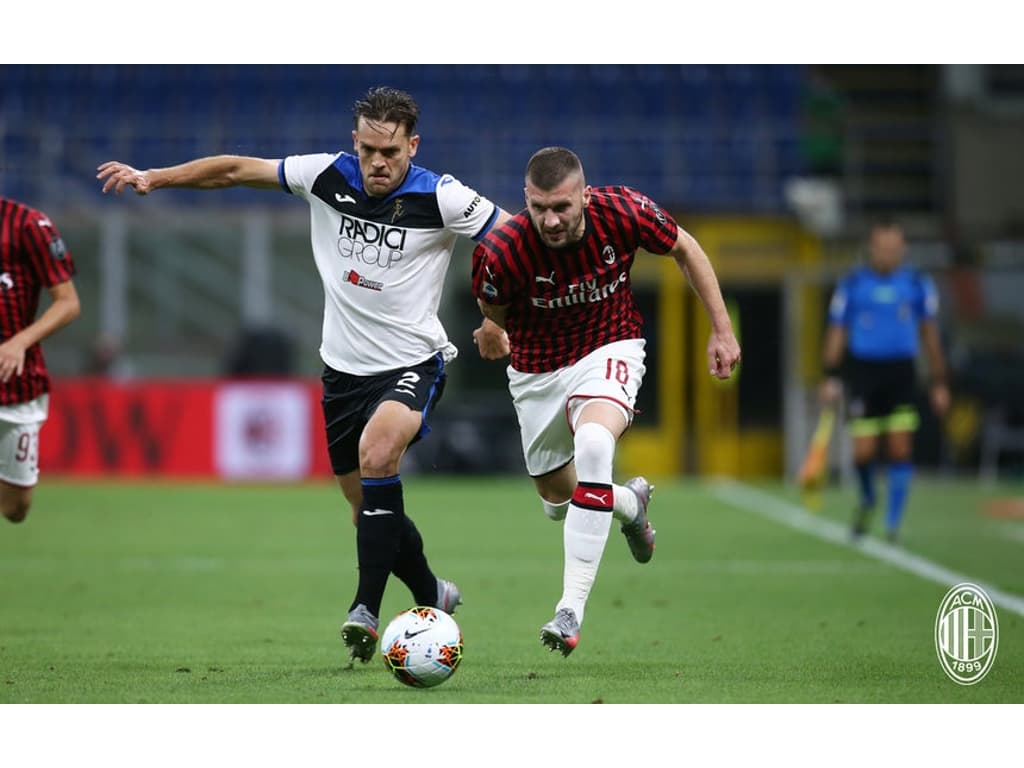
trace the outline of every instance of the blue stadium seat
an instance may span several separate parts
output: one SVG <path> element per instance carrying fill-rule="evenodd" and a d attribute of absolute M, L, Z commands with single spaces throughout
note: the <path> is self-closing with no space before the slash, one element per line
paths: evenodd
<path fill-rule="evenodd" d="M 278 156 L 294 153 L 348 149 L 352 102 L 373 85 L 386 84 L 409 89 L 421 104 L 422 163 L 457 173 L 518 205 L 525 161 L 540 145 L 563 144 L 576 149 L 601 183 L 631 183 L 665 204 L 712 209 L 756 210 L 776 204 L 764 190 L 780 188 L 784 177 L 800 171 L 800 109 L 805 70 L 799 65 L 637 65 L 630 64 L 506 65 L 401 64 L 301 65 L 96 65 L 4 65 L 0 104 L 5 121 L 3 189 L 38 183 L 39 137 L 46 130 L 63 137 L 66 174 L 78 175 L 84 158 L 113 157 L 138 164 L 175 163 L 195 156 L 224 152 Z M 251 199 L 242 193 L 219 198 L 227 204 Z M 733 136 L 736 125 L 749 134 Z"/>

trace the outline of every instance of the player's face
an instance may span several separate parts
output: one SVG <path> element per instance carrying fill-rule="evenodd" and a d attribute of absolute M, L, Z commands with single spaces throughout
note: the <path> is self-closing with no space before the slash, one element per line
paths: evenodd
<path fill-rule="evenodd" d="M 583 174 L 575 173 L 569 176 L 552 190 L 542 190 L 527 179 L 525 193 L 527 210 L 531 220 L 542 241 L 551 248 L 562 248 L 577 242 L 582 238 L 585 230 L 584 210 L 590 200 L 591 188 L 585 184 Z"/>
<path fill-rule="evenodd" d="M 391 122 L 380 123 L 360 117 L 356 129 L 352 133 L 355 152 L 359 161 L 364 189 L 370 196 L 379 197 L 387 196 L 399 186 L 407 174 L 412 158 L 416 153 L 420 136 L 409 136 L 404 125 Z"/>
<path fill-rule="evenodd" d="M 873 268 L 882 273 L 888 273 L 893 271 L 900 265 L 906 246 L 903 232 L 900 227 L 877 227 L 872 230 L 870 241 L 870 260 Z"/>

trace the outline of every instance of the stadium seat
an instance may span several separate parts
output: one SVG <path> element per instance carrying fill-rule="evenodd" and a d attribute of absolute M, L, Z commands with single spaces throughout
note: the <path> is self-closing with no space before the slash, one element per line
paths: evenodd
<path fill-rule="evenodd" d="M 345 149 L 352 102 L 375 82 L 410 89 L 420 102 L 423 163 L 463 175 L 484 189 L 509 187 L 515 200 L 525 159 L 540 146 L 559 143 L 576 149 L 603 181 L 630 182 L 666 204 L 695 204 L 704 209 L 781 210 L 781 199 L 751 194 L 751 173 L 775 173 L 775 180 L 757 179 L 755 187 L 780 189 L 783 179 L 800 171 L 800 98 L 805 70 L 799 65 L 644 65 L 598 64 L 546 65 L 368 65 L 199 65 L 4 65 L 5 87 L 0 91 L 5 169 L 0 178 L 0 191 L 36 200 L 45 186 L 39 181 L 39 137 L 50 133 L 62 172 L 80 182 L 83 156 L 107 155 L 146 165 L 180 162 L 190 156 L 226 152 L 271 156 Z M 766 137 L 734 142 L 727 127 L 756 125 Z M 258 197 L 234 194 L 220 198 L 223 205 L 245 204 Z M 766 145 L 775 152 L 775 163 L 761 161 Z"/>

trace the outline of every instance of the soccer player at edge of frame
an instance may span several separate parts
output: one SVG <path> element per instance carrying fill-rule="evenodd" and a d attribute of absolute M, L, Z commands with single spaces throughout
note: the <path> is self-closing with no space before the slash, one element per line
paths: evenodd
<path fill-rule="evenodd" d="M 421 140 L 415 131 L 420 109 L 410 94 L 385 86 L 370 90 L 353 105 L 352 153 L 308 154 L 276 159 L 223 155 L 202 158 L 171 167 L 141 171 L 117 161 L 106 162 L 97 169 L 104 193 L 132 188 L 140 196 L 165 187 L 212 189 L 237 186 L 276 189 L 304 198 L 311 208 L 312 253 L 325 289 L 323 335 L 320 349 L 327 445 L 335 478 L 352 509 L 359 569 L 357 589 L 340 633 L 353 661 L 367 662 L 375 655 L 381 603 L 389 575 L 393 573 L 409 588 L 415 603 L 453 613 L 462 596 L 454 582 L 436 577 L 428 564 L 421 535 L 404 508 L 400 461 L 407 448 L 429 432 L 427 418 L 442 395 L 448 363 L 458 354 L 436 314 L 457 234 L 477 240 L 509 217 L 504 210 L 448 174 L 440 175 L 411 163 Z M 488 320 L 475 332 L 496 348 L 508 347 L 505 332 Z"/>
<path fill-rule="evenodd" d="M 71 254 L 54 223 L 47 214 L 14 200 L 0 197 L 0 291 L 5 299 L 0 304 L 0 501 L 0 511 L 9 522 L 19 523 L 25 520 L 30 510 L 39 475 L 38 463 L 40 431 L 47 418 L 51 382 L 40 343 L 80 315 L 80 301 L 72 279 L 76 271 Z M 52 302 L 36 319 L 41 292 L 45 288 Z"/>
<path fill-rule="evenodd" d="M 525 176 L 526 209 L 493 230 L 474 248 L 472 286 L 483 314 L 507 330 L 510 345 L 509 388 L 519 420 L 524 459 L 548 518 L 564 522 L 563 591 L 552 620 L 541 627 L 541 643 L 567 656 L 577 646 L 586 603 L 597 573 L 613 517 L 618 520 L 634 559 L 644 564 L 654 556 L 655 534 L 646 514 L 654 487 L 643 477 L 633 477 L 622 486 L 612 482 L 616 443 L 633 421 L 635 404 L 645 370 L 645 342 L 641 332 L 642 319 L 631 291 L 630 270 L 638 248 L 672 257 L 701 300 L 712 322 L 706 358 L 711 376 L 726 380 L 740 361 L 740 351 L 713 267 L 699 243 L 647 196 L 626 186 L 588 187 L 580 160 L 569 148 L 549 147 L 536 151 L 527 164 Z M 488 360 L 505 356 L 492 337 L 477 334 L 480 354 Z"/>

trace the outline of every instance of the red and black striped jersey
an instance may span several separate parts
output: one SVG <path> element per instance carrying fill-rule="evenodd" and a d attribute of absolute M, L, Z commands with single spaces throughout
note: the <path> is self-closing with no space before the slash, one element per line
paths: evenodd
<path fill-rule="evenodd" d="M 72 257 L 56 227 L 46 214 L 9 199 L 0 198 L 0 341 L 5 341 L 35 321 L 42 289 L 70 280 L 75 273 Z M 41 346 L 38 342 L 26 350 L 23 373 L 0 385 L 0 406 L 30 401 L 49 390 L 49 377 Z"/>
<path fill-rule="evenodd" d="M 516 370 L 529 373 L 550 371 L 572 364 L 599 347 L 620 340 L 641 337 L 642 319 L 633 298 L 629 274 L 638 247 L 656 254 L 667 254 L 677 242 L 678 224 L 646 196 L 626 186 L 593 187 L 589 206 L 584 209 L 585 229 L 582 239 L 568 248 L 553 249 L 544 244 L 524 210 L 483 238 L 473 251 L 473 293 L 485 303 L 507 307 L 506 326 L 511 346 L 511 366 Z"/>

